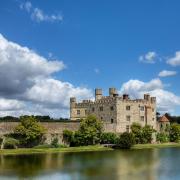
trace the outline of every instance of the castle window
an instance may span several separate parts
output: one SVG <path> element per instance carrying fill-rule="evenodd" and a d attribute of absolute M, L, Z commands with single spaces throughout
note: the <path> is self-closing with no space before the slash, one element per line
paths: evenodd
<path fill-rule="evenodd" d="M 126 106 L 126 110 L 130 110 L 130 106 Z"/>
<path fill-rule="evenodd" d="M 141 121 L 144 121 L 144 116 L 142 116 L 140 117 Z"/>
<path fill-rule="evenodd" d="M 131 117 L 130 116 L 126 116 L 126 120 L 129 121 L 130 121 Z"/>
<path fill-rule="evenodd" d="M 152 108 L 152 112 L 154 112 L 154 108 Z"/>
<path fill-rule="evenodd" d="M 111 106 L 110 109 L 112 112 L 114 110 L 114 106 Z"/>
<path fill-rule="evenodd" d="M 80 115 L 80 110 L 77 110 L 77 115 Z"/>
<path fill-rule="evenodd" d="M 152 120 L 153 122 L 155 118 L 152 118 Z"/>
<path fill-rule="evenodd" d="M 126 132 L 128 132 L 129 134 L 130 130 L 130 126 L 128 124 L 126 127 Z"/>
<path fill-rule="evenodd" d="M 111 119 L 111 123 L 115 122 L 114 121 L 114 119 Z"/>
<path fill-rule="evenodd" d="M 140 106 L 140 110 L 143 111 L 144 111 L 144 106 Z"/>
<path fill-rule="evenodd" d="M 96 111 L 95 110 L 94 106 L 92 109 L 92 112 Z"/>
<path fill-rule="evenodd" d="M 103 117 L 101 117 L 101 120 L 103 120 Z"/>
<path fill-rule="evenodd" d="M 103 106 L 102 106 L 98 109 L 101 111 L 103 111 Z"/>
<path fill-rule="evenodd" d="M 85 114 L 87 114 L 87 110 L 85 110 Z"/>

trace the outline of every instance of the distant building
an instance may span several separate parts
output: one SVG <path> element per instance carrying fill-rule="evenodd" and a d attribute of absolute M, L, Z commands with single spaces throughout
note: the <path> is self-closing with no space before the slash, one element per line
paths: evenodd
<path fill-rule="evenodd" d="M 170 122 L 168 118 L 164 115 L 158 119 L 157 128 L 158 131 L 161 132 L 165 132 L 168 127 L 170 126 Z"/>
<path fill-rule="evenodd" d="M 156 98 L 152 96 L 151 98 L 149 94 L 144 94 L 144 99 L 130 99 L 128 95 L 124 94 L 123 96 L 119 96 L 115 88 L 109 88 L 109 96 L 103 96 L 102 91 L 102 89 L 95 89 L 95 99 L 94 101 L 90 100 L 84 100 L 81 102 L 77 102 L 75 97 L 70 98 L 70 119 L 74 121 L 85 118 L 89 115 L 94 115 L 98 118 L 102 120 L 104 122 L 105 130 L 119 133 L 127 131 L 128 132 L 130 131 L 130 127 L 134 121 L 135 122 L 140 123 L 142 126 L 149 125 L 153 127 L 155 129 L 157 129 L 156 112 Z"/>

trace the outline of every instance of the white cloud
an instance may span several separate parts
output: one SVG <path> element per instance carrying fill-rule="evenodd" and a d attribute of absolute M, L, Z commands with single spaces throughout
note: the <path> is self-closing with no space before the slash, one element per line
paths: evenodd
<path fill-rule="evenodd" d="M 171 92 L 164 90 L 164 86 L 160 79 L 154 79 L 148 82 L 145 82 L 137 80 L 130 80 L 122 85 L 120 92 L 121 94 L 126 93 L 127 93 L 133 98 L 142 98 L 145 93 L 149 93 L 151 96 L 155 96 L 157 99 L 157 105 L 158 111 L 163 112 L 173 112 L 174 107 L 180 105 L 180 97 L 178 96 L 177 96 Z"/>
<path fill-rule="evenodd" d="M 163 77 L 172 76 L 176 75 L 178 73 L 176 71 L 172 71 L 165 70 L 161 71 L 158 75 L 159 77 Z"/>
<path fill-rule="evenodd" d="M 50 22 L 61 22 L 63 19 L 62 13 L 61 15 L 60 13 L 54 14 L 49 15 L 45 13 L 44 13 L 42 9 L 35 7 L 32 6 L 31 2 L 27 1 L 27 2 L 20 4 L 20 9 L 23 10 L 24 10 L 30 14 L 32 20 L 36 21 L 37 22 L 45 22 L 43 21 Z"/>
<path fill-rule="evenodd" d="M 167 60 L 167 64 L 169 64 L 173 66 L 179 66 L 180 64 L 180 51 L 178 51 L 176 52 L 174 57 L 170 58 Z"/>
<path fill-rule="evenodd" d="M 81 87 L 75 87 L 70 83 L 57 80 L 52 77 L 53 73 L 63 70 L 65 66 L 63 62 L 58 60 L 49 60 L 26 47 L 22 47 L 16 43 L 9 41 L 0 34 L 0 99 L 4 99 L 0 101 L 0 110 L 4 110 L 0 114 L 22 115 L 23 113 L 44 114 L 50 114 L 55 117 L 68 115 L 69 109 L 69 99 L 71 96 L 75 96 L 79 99 L 85 99 L 83 98 L 92 99 L 92 93 L 89 89 Z M 8 105 L 12 105 L 12 107 Z"/>
<path fill-rule="evenodd" d="M 155 61 L 157 57 L 157 56 L 156 52 L 150 51 L 151 52 L 147 52 L 145 55 L 141 55 L 139 58 L 140 63 L 141 62 L 148 63 L 152 64 L 156 62 Z"/>

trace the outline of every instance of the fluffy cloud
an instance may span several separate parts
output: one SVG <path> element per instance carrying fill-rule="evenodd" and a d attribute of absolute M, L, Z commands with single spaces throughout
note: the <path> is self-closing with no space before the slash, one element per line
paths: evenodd
<path fill-rule="evenodd" d="M 81 87 L 74 87 L 71 83 L 67 82 L 63 82 L 52 78 L 53 73 L 63 70 L 65 66 L 63 62 L 58 60 L 49 60 L 26 47 L 23 47 L 15 43 L 9 41 L 0 34 L 0 115 L 8 114 L 9 115 L 36 114 L 43 114 L 47 115 L 50 114 L 55 117 L 63 116 L 68 115 L 69 99 L 72 96 L 76 96 L 79 100 L 84 98 L 91 99 L 92 97 L 92 93 L 89 89 Z"/>
<path fill-rule="evenodd" d="M 159 77 L 163 77 L 172 76 L 176 75 L 178 73 L 176 71 L 172 71 L 165 70 L 161 71 L 158 75 Z"/>
<path fill-rule="evenodd" d="M 177 96 L 171 92 L 164 90 L 164 88 L 163 84 L 160 79 L 154 79 L 148 82 L 145 82 L 137 80 L 130 80 L 122 85 L 120 92 L 121 94 L 126 93 L 131 94 L 129 95 L 133 98 L 142 98 L 145 93 L 149 93 L 151 96 L 155 96 L 157 99 L 157 103 L 158 111 L 163 112 L 173 112 L 174 107 L 178 105 L 180 105 L 180 97 L 178 96 Z"/>
<path fill-rule="evenodd" d="M 32 2 L 27 1 L 27 2 L 20 4 L 20 9 L 23 10 L 24 10 L 30 14 L 32 20 L 36 21 L 37 22 L 44 22 L 42 21 L 51 22 L 60 22 L 64 19 L 63 18 L 62 14 L 54 14 L 48 15 L 43 12 L 44 11 L 40 9 L 36 7 L 36 8 L 33 7 L 31 3 Z"/>
<path fill-rule="evenodd" d="M 175 54 L 175 56 L 168 59 L 167 62 L 169 64 L 173 66 L 179 66 L 180 64 L 180 51 L 177 51 Z"/>
<path fill-rule="evenodd" d="M 139 58 L 139 61 L 142 62 L 147 63 L 151 63 L 151 64 L 155 63 L 155 58 L 156 60 L 157 56 L 156 52 L 151 51 L 147 53 L 145 55 L 141 55 Z"/>

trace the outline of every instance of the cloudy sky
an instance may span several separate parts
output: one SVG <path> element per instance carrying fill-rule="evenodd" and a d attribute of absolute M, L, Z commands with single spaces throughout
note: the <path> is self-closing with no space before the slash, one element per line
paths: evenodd
<path fill-rule="evenodd" d="M 30 114 L 49 115 L 53 117 L 69 117 L 69 97 L 75 96 L 80 100 L 93 98 L 93 92 L 95 87 L 103 88 L 104 95 L 107 95 L 109 87 L 116 87 L 120 94 L 125 93 L 129 93 L 132 98 L 142 98 L 143 94 L 148 92 L 153 96 L 157 97 L 158 109 L 161 113 L 168 112 L 175 115 L 180 115 L 180 25 L 180 4 L 179 0 L 170 1 L 168 0 L 137 1 L 125 0 L 120 1 L 118 0 L 86 0 L 66 0 L 52 1 L 36 0 L 32 1 L 14 0 L 9 0 L 0 2 L 0 116 L 11 115 L 17 116 L 25 114 Z"/>

